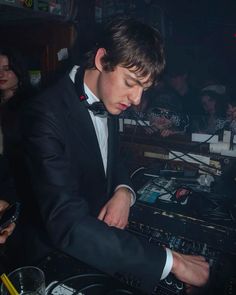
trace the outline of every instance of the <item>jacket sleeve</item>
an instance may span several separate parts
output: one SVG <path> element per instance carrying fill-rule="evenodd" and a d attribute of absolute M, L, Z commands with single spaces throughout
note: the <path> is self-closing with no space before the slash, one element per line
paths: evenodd
<path fill-rule="evenodd" d="M 74 175 L 71 172 L 65 141 L 65 126 L 57 119 L 55 114 L 46 111 L 39 106 L 34 107 L 30 107 L 25 110 L 22 120 L 22 129 L 28 168 L 29 168 L 35 197 L 44 226 L 54 246 L 64 252 L 96 268 L 148 293 L 152 293 L 153 289 L 157 285 L 162 273 L 166 258 L 166 251 L 161 247 L 154 246 L 143 240 L 139 239 L 128 232 L 112 227 L 107 226 L 105 223 L 89 215 L 88 205 Z"/>

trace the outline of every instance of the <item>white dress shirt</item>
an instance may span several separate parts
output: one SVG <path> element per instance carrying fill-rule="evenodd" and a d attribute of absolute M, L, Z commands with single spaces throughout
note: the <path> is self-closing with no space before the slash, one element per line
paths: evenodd
<path fill-rule="evenodd" d="M 105 174 L 106 174 L 107 170 L 108 147 L 108 132 L 107 117 L 103 118 L 99 116 L 94 116 L 92 111 L 88 110 L 93 123 L 98 141 L 100 150 L 102 157 Z M 99 100 L 91 91 L 87 86 L 88 85 L 84 84 L 84 90 L 86 94 L 88 97 L 87 101 L 90 105 L 91 104 L 95 102 L 98 102 Z"/>

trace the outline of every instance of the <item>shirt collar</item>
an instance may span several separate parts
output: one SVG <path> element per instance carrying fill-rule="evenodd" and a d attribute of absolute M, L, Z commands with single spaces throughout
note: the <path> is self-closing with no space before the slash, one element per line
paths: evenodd
<path fill-rule="evenodd" d="M 93 104 L 92 103 L 100 101 L 96 96 L 88 87 L 84 82 L 84 90 L 86 94 L 88 97 L 87 101 L 88 101 L 89 104 Z"/>
<path fill-rule="evenodd" d="M 88 87 L 84 82 L 84 90 L 86 94 L 88 97 L 87 102 L 90 104 L 94 103 L 92 102 L 96 102 L 100 101 L 96 96 Z M 69 76 L 73 83 L 75 82 L 75 76 L 77 71 L 79 67 L 80 66 L 76 65 L 74 66 L 73 67 L 71 71 L 70 70 Z"/>

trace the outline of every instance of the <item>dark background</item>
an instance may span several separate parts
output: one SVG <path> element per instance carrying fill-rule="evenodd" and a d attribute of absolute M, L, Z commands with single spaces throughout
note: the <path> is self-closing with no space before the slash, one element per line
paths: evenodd
<path fill-rule="evenodd" d="M 75 49 L 76 54 L 82 52 L 94 38 L 101 22 L 111 19 L 116 15 L 131 15 L 158 28 L 161 32 L 165 40 L 167 56 L 167 64 L 176 59 L 181 60 L 188 63 L 196 84 L 200 84 L 204 75 L 215 75 L 218 80 L 227 85 L 235 91 L 236 79 L 235 71 L 236 65 L 236 0 L 230 0 L 113 0 L 68 0 L 64 1 L 60 0 L 61 3 L 64 3 L 62 16 L 53 15 L 42 11 L 35 13 L 34 9 L 23 9 L 1 4 L 5 1 L 0 1 L 0 32 L 4 31 L 4 36 L 1 41 L 14 39 L 14 43 L 21 49 L 27 34 L 27 31 L 42 27 L 42 35 L 46 36 L 51 29 L 53 20 L 53 27 L 57 22 L 60 28 L 55 31 L 59 31 L 65 25 L 71 24 L 75 26 L 78 34 L 78 39 Z M 55 46 L 57 39 L 68 38 L 64 32 L 54 38 L 52 33 L 48 38 L 47 45 L 52 38 L 54 44 L 49 46 Z M 43 38 L 32 33 L 30 38 L 32 43 L 38 44 L 37 38 Z M 22 33 L 13 35 L 12 32 L 14 26 L 18 29 L 24 26 Z M 50 70 L 54 71 L 56 69 L 50 65 L 51 55 L 48 61 Z M 73 42 L 65 42 L 61 41 L 70 47 Z M 27 56 L 29 50 L 26 49 Z M 48 66 L 44 63 L 44 68 Z"/>
<path fill-rule="evenodd" d="M 167 63 L 171 63 L 175 60 L 182 60 L 188 64 L 193 76 L 195 77 L 195 83 L 200 85 L 205 76 L 215 76 L 216 79 L 225 84 L 235 93 L 234 85 L 236 84 L 235 70 L 236 66 L 236 59 L 235 55 L 236 49 L 236 1 L 232 0 L 177 0 L 138 0 L 134 1 L 130 0 L 125 0 L 121 1 L 115 0 L 102 0 L 95 3 L 96 11 L 95 19 L 97 23 L 111 19 L 116 15 L 120 15 L 127 14 L 138 18 L 158 28 L 161 32 L 165 40 L 167 56 Z"/>

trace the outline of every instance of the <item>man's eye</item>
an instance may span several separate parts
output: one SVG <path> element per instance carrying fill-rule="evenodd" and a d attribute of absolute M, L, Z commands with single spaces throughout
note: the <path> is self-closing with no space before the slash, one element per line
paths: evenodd
<path fill-rule="evenodd" d="M 128 87 L 132 87 L 135 86 L 127 81 L 125 81 L 125 85 Z"/>

